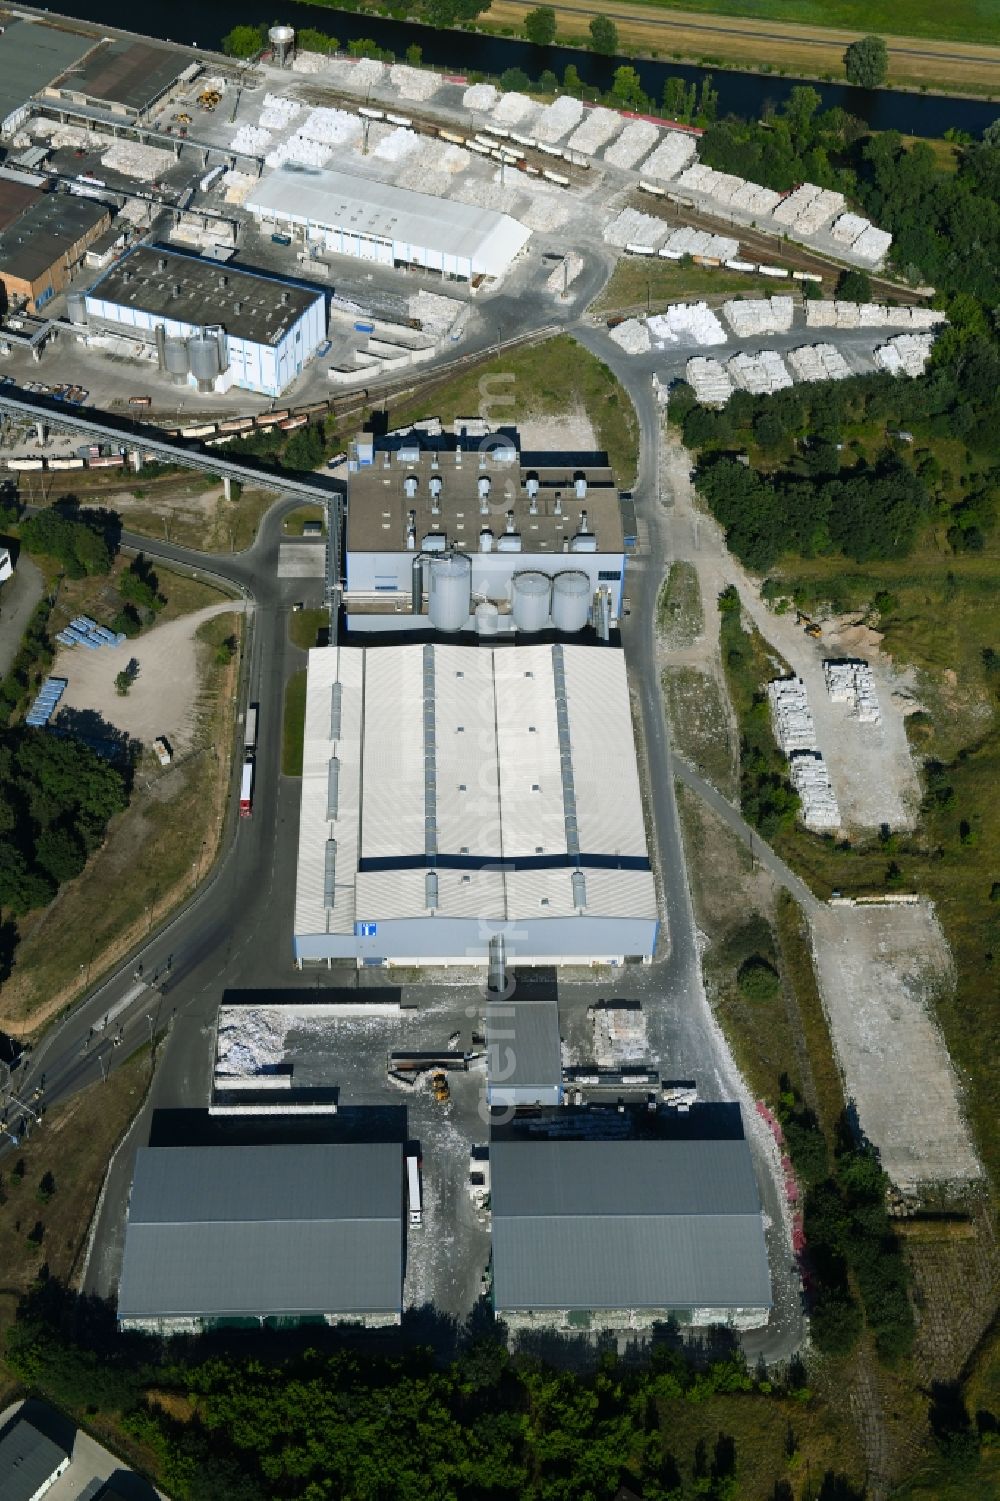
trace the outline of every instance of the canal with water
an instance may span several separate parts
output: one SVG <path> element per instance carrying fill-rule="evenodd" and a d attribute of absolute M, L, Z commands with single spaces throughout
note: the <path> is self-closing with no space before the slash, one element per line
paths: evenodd
<path fill-rule="evenodd" d="M 889 90 L 868 91 L 841 84 L 716 69 L 652 59 L 608 58 L 568 47 L 537 47 L 527 41 L 431 27 L 369 15 L 343 12 L 294 0 L 278 0 L 264 17 L 242 0 L 155 0 L 139 9 L 127 0 L 64 0 L 59 11 L 88 21 L 217 51 L 223 35 L 236 25 L 277 19 L 298 29 L 309 26 L 337 36 L 342 43 L 368 36 L 401 59 L 412 43 L 420 45 L 425 63 L 450 72 L 499 74 L 511 67 L 520 67 L 534 80 L 547 68 L 561 77 L 568 64 L 575 65 L 583 82 L 605 90 L 610 87 L 615 68 L 627 62 L 637 69 L 645 92 L 653 99 L 661 98 L 666 77 L 675 76 L 698 83 L 710 72 L 719 96 L 719 111 L 753 118 L 761 115 L 767 105 L 780 105 L 799 83 L 806 82 L 820 94 L 824 109 L 839 106 L 879 130 L 894 129 L 912 135 L 939 137 L 952 126 L 976 137 L 1000 115 L 1000 102 Z"/>

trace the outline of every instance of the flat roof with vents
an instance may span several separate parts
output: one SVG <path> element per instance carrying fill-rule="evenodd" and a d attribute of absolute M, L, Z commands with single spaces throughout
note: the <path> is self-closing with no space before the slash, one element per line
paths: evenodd
<path fill-rule="evenodd" d="M 492 934 L 503 933 L 510 956 L 568 962 L 654 952 L 658 908 L 647 848 L 623 653 L 616 649 L 558 644 L 494 648 L 424 643 L 363 648 L 331 647 L 310 651 L 294 929 L 294 955 L 300 962 L 337 957 L 404 962 L 485 963 Z"/>
<path fill-rule="evenodd" d="M 321 289 L 184 255 L 158 246 L 139 246 L 118 262 L 89 290 L 88 305 L 100 303 L 126 309 L 138 309 L 152 316 L 194 326 L 221 325 L 227 333 L 258 343 L 275 346 L 324 294 Z"/>
<path fill-rule="evenodd" d="M 117 105 L 131 113 L 141 113 L 157 100 L 188 66 L 188 57 L 181 51 L 144 41 L 124 39 L 103 40 L 86 57 L 52 83 L 50 91 L 81 98 L 99 104 Z"/>

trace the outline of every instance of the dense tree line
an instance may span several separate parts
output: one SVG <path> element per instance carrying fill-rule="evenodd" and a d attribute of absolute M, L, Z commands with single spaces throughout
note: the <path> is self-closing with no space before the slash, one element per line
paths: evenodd
<path fill-rule="evenodd" d="M 466 1336 L 450 1363 L 437 1363 L 427 1348 L 395 1356 L 357 1350 L 320 1328 L 302 1336 L 259 1333 L 244 1339 L 160 1342 L 116 1333 L 112 1311 L 94 1299 L 74 1298 L 55 1283 L 43 1282 L 25 1300 L 7 1343 L 7 1359 L 23 1380 L 73 1411 L 85 1406 L 113 1415 L 156 1461 L 157 1478 L 177 1501 L 324 1501 L 335 1496 L 343 1501 L 514 1501 L 610 1501 L 624 1484 L 648 1501 L 731 1501 L 740 1494 L 741 1455 L 732 1437 L 704 1422 L 704 1410 L 718 1395 L 777 1405 L 773 1421 L 812 1399 L 803 1365 L 794 1361 L 784 1377 L 751 1373 L 738 1353 L 689 1359 L 674 1338 L 655 1345 L 645 1364 L 626 1364 L 607 1354 L 588 1375 L 555 1370 L 533 1357 L 512 1358 L 492 1333 Z M 843 1476 L 816 1477 L 809 1501 L 860 1501 L 860 1493 Z M 694 1444 L 688 1431 L 695 1406 L 712 1437 Z M 149 1388 L 180 1401 L 146 1402 Z"/>
<path fill-rule="evenodd" d="M 849 161 L 851 147 L 867 131 L 865 125 L 840 108 L 820 112 L 820 95 L 809 86 L 794 87 L 787 102 L 766 121 L 749 121 L 730 116 L 709 125 L 699 145 L 699 158 L 715 169 L 736 174 L 784 193 L 805 180 L 845 192 L 853 190 L 856 178 Z"/>
<path fill-rule="evenodd" d="M 104 509 L 84 509 L 71 497 L 23 520 L 20 526 L 20 542 L 28 552 L 45 555 L 57 560 L 67 577 L 77 579 L 110 571 L 113 553 L 116 548 L 119 525 L 117 514 Z"/>
<path fill-rule="evenodd" d="M 0 908 L 6 916 L 18 916 L 51 900 L 60 884 L 81 873 L 89 854 L 101 843 L 109 819 L 124 808 L 127 798 L 127 776 L 79 741 L 21 728 L 0 732 Z"/>

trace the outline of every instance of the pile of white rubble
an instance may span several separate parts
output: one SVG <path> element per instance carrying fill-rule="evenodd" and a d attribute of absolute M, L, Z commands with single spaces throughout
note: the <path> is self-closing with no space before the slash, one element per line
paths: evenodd
<path fill-rule="evenodd" d="M 705 301 L 694 303 L 671 304 L 663 313 L 646 319 L 651 339 L 658 349 L 682 341 L 705 346 L 724 344 L 727 340 L 727 335 L 720 321 Z"/>
<path fill-rule="evenodd" d="M 633 318 L 623 322 L 610 331 L 609 337 L 628 354 L 643 354 L 648 352 L 651 346 L 650 332 L 644 321 Z"/>
<path fill-rule="evenodd" d="M 566 143 L 569 149 L 587 155 L 593 155 L 612 139 L 622 127 L 624 122 L 621 115 L 616 111 L 599 106 L 588 111 Z"/>
<path fill-rule="evenodd" d="M 922 374 L 931 353 L 933 338 L 932 334 L 900 334 L 874 350 L 875 364 L 885 372 L 896 375 L 901 373 L 913 378 Z"/>
<path fill-rule="evenodd" d="M 618 138 L 604 153 L 604 162 L 621 169 L 631 168 L 656 144 L 659 134 L 656 126 L 647 121 L 636 120 L 628 123 Z"/>
<path fill-rule="evenodd" d="M 695 141 L 688 135 L 675 131 L 668 131 L 662 138 L 654 151 L 642 164 L 640 170 L 643 177 L 662 180 L 668 180 L 677 176 L 696 153 Z"/>
<path fill-rule="evenodd" d="M 867 662 L 857 659 L 829 660 L 824 663 L 824 674 L 831 702 L 848 704 L 850 715 L 860 722 L 878 725 L 881 721 L 881 713 L 871 667 Z"/>

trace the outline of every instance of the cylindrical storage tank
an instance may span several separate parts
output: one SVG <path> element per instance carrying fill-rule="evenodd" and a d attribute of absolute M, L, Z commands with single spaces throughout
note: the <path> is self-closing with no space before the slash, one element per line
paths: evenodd
<path fill-rule="evenodd" d="M 67 296 L 67 315 L 70 321 L 75 324 L 87 324 L 86 295 L 81 292 L 70 292 Z"/>
<path fill-rule="evenodd" d="M 431 558 L 426 567 L 428 578 L 428 614 L 432 627 L 443 632 L 456 632 L 466 627 L 471 609 L 471 559 L 464 555 L 453 553 Z"/>
<path fill-rule="evenodd" d="M 475 628 L 478 635 L 483 636 L 494 636 L 498 633 L 499 625 L 499 611 L 496 605 L 490 601 L 484 601 L 477 604 L 475 611 Z"/>
<path fill-rule="evenodd" d="M 169 375 L 176 378 L 186 378 L 190 368 L 187 343 L 183 338 L 173 337 L 168 337 L 165 342 L 164 353 L 165 368 Z"/>
<path fill-rule="evenodd" d="M 591 587 L 589 577 L 581 571 L 569 570 L 555 575 L 552 587 L 552 617 L 555 628 L 563 632 L 574 633 L 583 629 L 589 622 L 591 595 Z"/>
<path fill-rule="evenodd" d="M 220 373 L 220 355 L 218 343 L 214 337 L 199 335 L 191 338 L 188 343 L 191 373 L 197 381 L 200 388 L 211 388 Z"/>
<path fill-rule="evenodd" d="M 512 614 L 516 629 L 527 632 L 537 632 L 545 629 L 549 622 L 551 587 L 551 581 L 547 575 L 532 569 L 514 573 L 512 592 Z"/>

